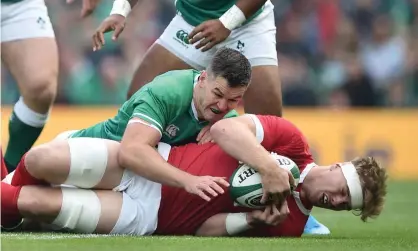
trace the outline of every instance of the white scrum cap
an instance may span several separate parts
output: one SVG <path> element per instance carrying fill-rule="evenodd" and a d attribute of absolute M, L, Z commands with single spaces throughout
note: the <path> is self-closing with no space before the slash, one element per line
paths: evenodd
<path fill-rule="evenodd" d="M 341 167 L 342 172 L 347 182 L 348 187 L 349 189 L 351 200 L 351 208 L 354 209 L 361 209 L 363 206 L 363 193 L 360 178 L 354 165 L 350 162 L 346 162 L 342 163 L 338 163 Z"/>

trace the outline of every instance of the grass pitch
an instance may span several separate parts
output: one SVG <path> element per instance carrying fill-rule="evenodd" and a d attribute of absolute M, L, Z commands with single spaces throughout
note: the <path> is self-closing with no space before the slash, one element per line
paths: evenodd
<path fill-rule="evenodd" d="M 369 250 L 373 251 L 418 250 L 418 181 L 411 181 L 407 182 L 391 182 L 389 186 L 386 207 L 379 219 L 363 224 L 359 218 L 346 212 L 331 212 L 324 210 L 315 210 L 313 215 L 330 228 L 332 233 L 330 236 L 305 236 L 301 238 L 272 238 L 268 239 L 254 238 L 208 238 L 186 237 L 123 237 L 88 235 L 54 234 L 48 233 L 37 234 L 23 233 L 1 233 L 1 247 L 3 251 L 79 251 L 83 250 L 96 251 L 159 250 L 186 251 L 220 251 L 224 250 L 233 251 L 259 251 L 271 250 L 280 251 L 291 250 L 350 251 Z"/>

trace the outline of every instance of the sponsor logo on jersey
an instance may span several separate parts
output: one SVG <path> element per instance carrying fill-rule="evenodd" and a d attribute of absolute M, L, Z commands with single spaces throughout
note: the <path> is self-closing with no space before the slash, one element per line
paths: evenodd
<path fill-rule="evenodd" d="M 176 33 L 176 35 L 172 38 L 175 40 L 187 48 L 188 48 L 189 43 L 188 39 L 188 35 L 189 35 L 186 31 L 182 30 L 178 30 Z"/>
<path fill-rule="evenodd" d="M 179 129 L 176 125 L 172 124 L 168 126 L 167 126 L 165 130 L 165 134 L 171 138 L 175 137 L 177 133 L 179 130 Z"/>

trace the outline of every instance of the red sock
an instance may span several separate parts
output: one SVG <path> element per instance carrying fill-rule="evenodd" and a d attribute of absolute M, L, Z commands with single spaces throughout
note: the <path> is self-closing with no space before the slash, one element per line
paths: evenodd
<path fill-rule="evenodd" d="M 21 160 L 17 166 L 12 179 L 11 185 L 15 186 L 34 185 L 48 185 L 45 181 L 38 179 L 34 177 L 28 172 L 26 168 L 25 161 L 26 153 L 21 159 Z"/>
<path fill-rule="evenodd" d="M 0 149 L 1 159 L 1 180 L 2 180 L 7 176 L 8 172 L 8 171 L 4 162 L 4 158 Z"/>
<path fill-rule="evenodd" d="M 4 182 L 1 182 L 1 212 L 9 214 L 10 213 L 14 214 L 17 212 L 18 214 L 18 209 L 17 202 L 22 186 L 13 186 Z"/>
<path fill-rule="evenodd" d="M 17 203 L 20 192 L 22 187 L 20 186 L 13 186 L 3 182 L 1 182 L 1 225 L 4 227 L 13 227 L 21 221 L 21 216 L 19 212 Z"/>

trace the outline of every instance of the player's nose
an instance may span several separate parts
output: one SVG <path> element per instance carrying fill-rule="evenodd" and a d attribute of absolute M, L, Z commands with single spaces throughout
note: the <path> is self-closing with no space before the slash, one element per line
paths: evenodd
<path fill-rule="evenodd" d="M 228 105 L 227 100 L 223 99 L 221 99 L 219 100 L 217 105 L 219 110 L 223 112 L 224 112 L 228 109 Z"/>

